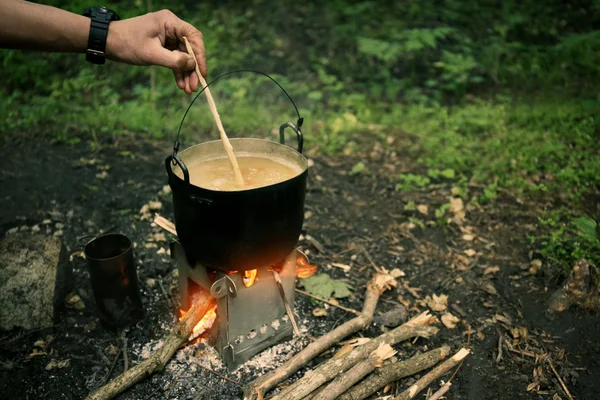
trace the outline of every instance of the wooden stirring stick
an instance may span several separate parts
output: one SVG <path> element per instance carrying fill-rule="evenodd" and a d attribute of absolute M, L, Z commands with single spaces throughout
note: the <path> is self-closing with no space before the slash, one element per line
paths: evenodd
<path fill-rule="evenodd" d="M 195 71 L 200 81 L 201 87 L 205 87 L 204 93 L 205 93 L 211 112 L 219 130 L 221 139 L 225 150 L 227 154 L 233 169 L 236 184 L 240 187 L 244 187 L 244 181 L 232 146 L 226 134 L 219 115 L 211 93 L 204 78 L 200 72 L 198 62 L 191 46 L 187 38 L 184 35 L 183 39 L 188 53 L 194 58 L 195 64 Z"/>

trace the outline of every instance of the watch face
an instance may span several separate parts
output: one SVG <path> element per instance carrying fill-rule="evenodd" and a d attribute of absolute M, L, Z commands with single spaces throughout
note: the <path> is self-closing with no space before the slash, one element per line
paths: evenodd
<path fill-rule="evenodd" d="M 86 9 L 83 14 L 84 16 L 91 17 L 94 12 L 98 14 L 98 13 L 105 14 L 109 14 L 108 17 L 112 21 L 117 20 L 121 19 L 120 18 L 114 11 L 110 10 L 103 6 L 94 6 Z"/>

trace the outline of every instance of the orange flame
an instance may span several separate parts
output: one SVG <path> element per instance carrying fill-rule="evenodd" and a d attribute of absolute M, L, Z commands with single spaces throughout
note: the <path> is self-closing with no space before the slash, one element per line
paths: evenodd
<path fill-rule="evenodd" d="M 251 287 L 254 283 L 256 279 L 257 273 L 257 269 L 252 269 L 254 270 L 248 270 L 244 271 L 243 278 L 243 282 L 245 287 Z"/>
<path fill-rule="evenodd" d="M 296 261 L 297 270 L 296 268 L 296 274 L 298 278 L 308 278 L 316 273 L 318 266 L 310 264 L 306 255 L 300 251 L 298 251 Z"/>
<path fill-rule="evenodd" d="M 297 265 L 297 269 L 296 274 L 298 278 L 307 278 L 313 275 L 317 272 L 317 265 L 305 264 L 303 265 Z"/>
<path fill-rule="evenodd" d="M 210 308 L 198 323 L 193 329 L 193 335 L 199 334 L 204 332 L 211 328 L 214 323 L 216 319 L 216 311 L 217 305 L 215 304 Z M 179 318 L 179 322 L 183 319 L 188 312 L 180 309 L 181 316 Z"/>

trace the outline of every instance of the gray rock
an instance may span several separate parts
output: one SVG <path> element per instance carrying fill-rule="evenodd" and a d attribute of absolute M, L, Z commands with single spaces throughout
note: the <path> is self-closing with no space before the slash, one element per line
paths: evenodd
<path fill-rule="evenodd" d="M 58 314 L 63 305 L 64 300 L 72 285 L 72 269 L 59 238 L 23 232 L 16 234 L 8 235 L 0 240 L 0 329 L 7 330 L 19 327 L 26 329 L 33 329 L 51 326 L 56 323 Z"/>
<path fill-rule="evenodd" d="M 406 321 L 408 318 L 408 311 L 404 306 L 400 304 L 394 309 L 374 318 L 375 322 L 380 325 L 387 327 L 395 327 Z"/>

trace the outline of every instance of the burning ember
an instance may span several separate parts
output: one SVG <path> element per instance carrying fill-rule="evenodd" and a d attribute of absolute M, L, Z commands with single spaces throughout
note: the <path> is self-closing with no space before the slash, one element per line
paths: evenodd
<path fill-rule="evenodd" d="M 193 335 L 196 336 L 206 331 L 211 328 L 214 323 L 216 319 L 216 310 L 217 306 L 216 304 L 211 307 L 203 317 L 193 329 Z M 179 318 L 179 322 L 183 319 L 188 312 L 180 309 L 181 316 Z"/>
<path fill-rule="evenodd" d="M 308 263 L 307 257 L 303 253 L 299 252 L 296 262 L 297 267 L 296 274 L 298 278 L 307 278 L 315 274 L 317 270 L 317 266 Z"/>
<path fill-rule="evenodd" d="M 248 270 L 244 271 L 243 280 L 244 286 L 247 287 L 251 287 L 254 283 L 256 279 L 257 273 L 257 269 L 252 269 L 254 270 Z"/>

